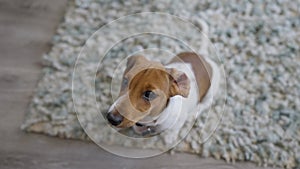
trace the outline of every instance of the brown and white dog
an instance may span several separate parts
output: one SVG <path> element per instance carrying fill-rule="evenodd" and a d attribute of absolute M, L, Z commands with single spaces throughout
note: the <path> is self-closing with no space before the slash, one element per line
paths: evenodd
<path fill-rule="evenodd" d="M 199 104 L 202 110 L 208 108 L 212 102 L 212 98 L 217 89 L 219 76 L 219 70 L 216 64 L 208 58 L 201 57 L 195 53 L 189 52 L 185 52 L 179 54 L 170 61 L 167 65 L 163 65 L 159 62 L 151 61 L 142 56 L 131 56 L 127 61 L 127 66 L 123 76 L 122 84 L 118 99 L 112 105 L 106 115 L 107 120 L 114 126 L 118 128 L 125 128 L 132 127 L 136 133 L 143 135 L 149 135 L 157 134 L 171 127 L 181 128 L 189 114 Z"/>

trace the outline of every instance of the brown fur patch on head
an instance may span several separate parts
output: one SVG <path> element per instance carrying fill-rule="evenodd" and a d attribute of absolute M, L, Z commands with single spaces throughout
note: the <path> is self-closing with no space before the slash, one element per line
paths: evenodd
<path fill-rule="evenodd" d="M 123 82 L 119 96 L 120 99 L 116 106 L 116 110 L 125 118 L 117 127 L 123 128 L 132 126 L 137 122 L 142 119 L 146 116 L 155 117 L 159 115 L 163 110 L 166 106 L 169 98 L 175 95 L 181 95 L 185 97 L 189 94 L 189 81 L 186 75 L 182 72 L 178 71 L 175 69 L 166 69 L 161 63 L 147 60 L 144 56 L 133 56 L 128 59 L 127 63 L 127 67 L 124 73 L 123 78 Z M 155 99 L 151 100 L 152 101 L 146 100 L 143 96 L 146 91 L 152 91 L 155 95 Z"/>
<path fill-rule="evenodd" d="M 117 109 L 124 117 L 124 121 L 117 127 L 126 127 L 134 125 L 138 121 L 142 119 L 146 116 L 151 116 L 155 117 L 165 108 L 167 101 L 168 97 L 169 83 L 169 77 L 164 67 L 161 63 L 157 62 L 150 61 L 142 56 L 133 56 L 128 59 L 127 66 L 123 76 L 123 81 L 126 81 L 125 85 L 121 88 L 120 97 L 122 96 L 127 99 L 123 99 Z M 156 98 L 150 101 L 146 101 L 143 97 L 143 95 L 147 91 L 155 92 Z"/>

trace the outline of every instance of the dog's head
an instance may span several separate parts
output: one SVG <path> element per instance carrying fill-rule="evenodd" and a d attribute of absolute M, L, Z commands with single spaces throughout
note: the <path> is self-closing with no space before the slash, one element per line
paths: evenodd
<path fill-rule="evenodd" d="M 125 128 L 130 127 L 136 124 L 150 122 L 156 119 L 165 108 L 167 106 L 169 98 L 176 95 L 180 95 L 184 97 L 188 96 L 190 87 L 189 80 L 186 75 L 186 74 L 173 68 L 166 68 L 159 62 L 150 61 L 142 56 L 131 56 L 127 61 L 127 66 L 124 73 L 120 92 L 118 98 L 110 108 L 106 116 L 109 122 L 113 125 L 120 128 Z"/>

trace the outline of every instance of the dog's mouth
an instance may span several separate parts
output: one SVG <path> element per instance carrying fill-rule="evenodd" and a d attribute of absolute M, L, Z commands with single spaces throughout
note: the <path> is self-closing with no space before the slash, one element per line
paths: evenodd
<path fill-rule="evenodd" d="M 155 127 L 153 126 L 148 126 L 144 124 L 137 122 L 133 127 L 136 133 L 141 135 L 143 136 L 147 136 L 155 134 L 156 130 L 155 132 Z"/>
<path fill-rule="evenodd" d="M 146 126 L 142 124 L 138 122 L 137 122 L 135 125 L 139 127 L 141 127 Z"/>

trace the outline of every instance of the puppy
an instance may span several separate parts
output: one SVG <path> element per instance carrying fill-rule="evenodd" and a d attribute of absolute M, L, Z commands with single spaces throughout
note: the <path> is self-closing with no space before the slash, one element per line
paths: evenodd
<path fill-rule="evenodd" d="M 196 106 L 200 105 L 201 111 L 209 107 L 212 101 L 212 97 L 216 91 L 218 82 L 218 68 L 216 64 L 207 58 L 206 59 L 192 52 L 185 52 L 179 54 L 171 60 L 168 64 L 164 65 L 158 62 L 148 60 L 143 56 L 131 56 L 127 61 L 127 66 L 123 76 L 122 84 L 118 98 L 108 110 L 106 117 L 110 124 L 118 128 L 125 128 L 132 127 L 137 134 L 144 135 L 155 135 L 169 128 L 173 128 L 180 129 L 183 125 L 187 117 Z"/>

